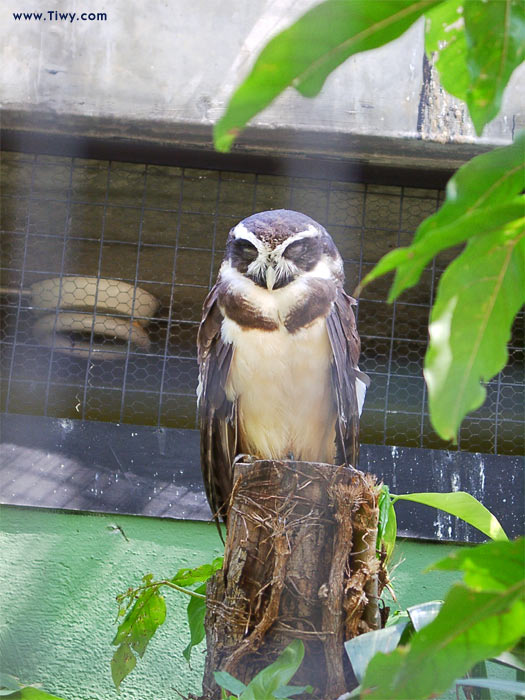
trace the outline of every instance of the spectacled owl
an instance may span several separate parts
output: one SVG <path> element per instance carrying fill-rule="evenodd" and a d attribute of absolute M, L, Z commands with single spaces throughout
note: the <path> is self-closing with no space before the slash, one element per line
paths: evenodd
<path fill-rule="evenodd" d="M 229 233 L 224 256 L 216 282 L 205 300 L 198 335 L 199 384 L 198 395 L 201 437 L 201 462 L 206 493 L 214 517 L 226 521 L 227 507 L 232 488 L 232 465 L 237 455 L 246 454 L 265 459 L 287 459 L 357 466 L 359 419 L 369 379 L 358 367 L 360 344 L 353 309 L 356 301 L 344 292 L 343 261 L 331 237 L 323 226 L 304 214 L 288 210 L 273 210 L 255 214 L 238 223 Z"/>

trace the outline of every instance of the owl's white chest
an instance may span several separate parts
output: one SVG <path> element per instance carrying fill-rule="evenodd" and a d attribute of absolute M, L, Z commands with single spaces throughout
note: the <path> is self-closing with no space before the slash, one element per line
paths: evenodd
<path fill-rule="evenodd" d="M 233 344 L 234 350 L 226 390 L 229 400 L 237 401 L 239 424 L 240 451 L 266 458 L 287 459 L 292 455 L 297 460 L 333 462 L 335 458 L 335 435 L 336 409 L 331 380 L 331 349 L 324 318 L 319 318 L 306 327 L 292 334 L 279 322 L 277 330 L 269 331 L 242 327 L 233 320 L 225 317 L 222 326 L 222 339 Z M 279 318 L 279 308 L 271 309 L 267 301 L 269 311 L 275 319 Z"/>

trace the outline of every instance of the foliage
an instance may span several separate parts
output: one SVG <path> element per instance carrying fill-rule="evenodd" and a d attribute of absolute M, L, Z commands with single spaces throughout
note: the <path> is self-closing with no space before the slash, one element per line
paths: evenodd
<path fill-rule="evenodd" d="M 31 686 L 21 683 L 19 679 L 8 674 L 0 672 L 0 697 L 8 697 L 12 700 L 63 700 L 57 696 L 52 695 L 44 691 L 33 685 Z"/>
<path fill-rule="evenodd" d="M 494 540 L 508 540 L 507 536 L 497 518 L 484 506 L 470 494 L 460 491 L 445 493 L 435 492 L 413 493 L 401 495 L 392 494 L 393 503 L 400 500 L 404 500 L 422 504 L 442 510 L 463 520 L 479 530 Z"/>
<path fill-rule="evenodd" d="M 492 539 L 504 541 L 508 539 L 506 534 L 496 517 L 474 497 L 467 493 L 460 491 L 444 493 L 435 492 L 412 493 L 400 495 L 391 494 L 388 486 L 383 484 L 381 488 L 378 505 L 379 511 L 377 539 L 376 549 L 379 555 L 383 547 L 387 562 L 391 557 L 394 549 L 397 533 L 397 523 L 395 509 L 395 502 L 400 501 L 408 501 L 425 505 L 441 510 L 461 519 L 479 530 Z"/>
<path fill-rule="evenodd" d="M 424 268 L 433 257 L 447 248 L 467 242 L 465 249 L 447 268 L 441 278 L 430 321 L 430 344 L 426 355 L 424 372 L 428 387 L 430 412 L 435 430 L 445 439 L 453 439 L 465 415 L 482 405 L 487 391 L 480 381 L 488 381 L 504 367 L 507 361 L 506 346 L 510 338 L 512 323 L 525 300 L 525 197 L 520 194 L 524 185 L 525 165 L 524 161 L 525 135 L 523 131 L 513 145 L 476 157 L 460 169 L 447 184 L 447 197 L 440 210 L 420 225 L 410 246 L 396 249 L 385 255 L 363 281 L 362 286 L 395 269 L 395 278 L 388 300 L 393 301 L 405 290 L 417 283 Z"/>
<path fill-rule="evenodd" d="M 166 614 L 166 605 L 159 588 L 165 586 L 190 595 L 187 614 L 191 640 L 182 653 L 189 662 L 192 647 L 201 642 L 205 637 L 204 620 L 206 609 L 206 582 L 224 564 L 221 556 L 211 562 L 192 569 L 180 569 L 172 579 L 155 581 L 152 574 L 144 575 L 142 585 L 137 588 L 131 588 L 117 597 L 119 608 L 118 618 L 124 617 L 112 643 L 117 647 L 111 663 L 113 681 L 118 690 L 122 681 L 136 666 L 137 656 L 142 658 L 148 645 L 159 626 L 163 624 Z M 497 519 L 475 498 L 464 492 L 440 493 L 419 493 L 400 495 L 390 494 L 388 487 L 383 484 L 379 500 L 378 553 L 384 545 L 389 558 L 392 553 L 396 537 L 396 519 L 394 505 L 397 500 L 409 500 L 441 509 L 464 520 L 494 539 L 502 541 L 508 539 Z M 226 691 L 238 693 L 243 700 L 251 700 L 252 692 L 263 693 L 273 692 L 275 697 L 288 697 L 306 690 L 282 685 L 293 676 L 302 661 L 304 648 L 301 642 L 289 646 L 276 662 L 259 673 L 247 687 L 224 671 L 216 672 L 216 680 Z M 386 650 L 382 643 L 391 644 L 396 632 L 392 626 L 389 633 L 382 631 L 377 639 L 378 649 Z M 428 604 L 408 610 L 413 627 L 417 630 L 416 614 L 428 613 Z M 351 643 L 368 645 L 366 634 Z M 275 679 L 280 679 L 279 685 L 271 686 Z M 292 673 L 286 680 L 282 680 L 287 673 Z M 455 566 L 452 560 L 448 567 Z"/>
<path fill-rule="evenodd" d="M 305 96 L 312 97 L 319 93 L 328 75 L 339 65 L 353 54 L 378 47 L 400 36 L 425 11 L 441 0 L 398 0 L 394 3 L 384 0 L 345 0 L 327 0 L 310 10 L 289 28 L 272 39 L 262 51 L 251 73 L 231 98 L 226 113 L 215 126 L 214 137 L 217 150 L 227 151 L 239 132 L 252 117 L 271 103 L 285 88 L 292 86 Z"/>
<path fill-rule="evenodd" d="M 330 73 L 352 55 L 384 45 L 401 35 L 423 14 L 427 19 L 425 47 L 428 54 L 438 53 L 437 67 L 443 86 L 451 93 L 466 102 L 477 132 L 481 134 L 484 127 L 498 112 L 504 90 L 513 71 L 524 60 L 525 16 L 521 0 L 374 0 L 326 0 L 308 11 L 291 26 L 269 41 L 257 59 L 251 72 L 233 95 L 223 116 L 215 126 L 214 139 L 217 150 L 228 151 L 237 135 L 250 119 L 267 106 L 290 85 L 307 97 L 317 96 Z"/>
<path fill-rule="evenodd" d="M 514 69 L 524 60 L 525 32 L 525 17 L 522 0 L 493 0 L 487 3 L 476 0 L 448 0 L 431 9 L 427 14 L 426 50 L 428 54 L 438 53 L 437 67 L 444 88 L 450 93 L 466 102 L 477 133 L 481 135 L 484 125 L 496 116 L 500 108 L 504 89 Z M 458 18 L 462 18 L 464 22 L 458 22 Z"/>
<path fill-rule="evenodd" d="M 459 678 L 467 673 L 477 662 L 513 648 L 525 634 L 525 584 L 523 580 L 525 541 L 522 537 L 514 542 L 502 541 L 491 542 L 474 548 L 462 549 L 432 566 L 432 569 L 461 570 L 464 574 L 464 582 L 454 585 L 449 592 L 437 616 L 430 622 L 416 631 L 407 643 L 403 643 L 390 653 L 371 654 L 379 648 L 386 652 L 396 637 L 400 639 L 406 624 L 387 629 L 394 632 L 383 633 L 384 639 L 376 640 L 374 631 L 346 644 L 346 648 L 356 672 L 362 680 L 359 692 L 359 697 L 389 699 L 410 697 L 414 700 L 432 697 L 445 691 Z M 489 687 L 488 683 L 478 682 L 477 687 Z M 477 685 L 473 678 L 463 684 Z M 499 681 L 490 679 L 491 687 Z M 519 688 L 522 693 L 524 684 L 519 684 Z"/>
<path fill-rule="evenodd" d="M 454 439 L 466 414 L 480 407 L 486 398 L 486 389 L 479 382 L 487 382 L 506 366 L 508 357 L 507 348 L 513 322 L 525 299 L 525 230 L 511 230 L 502 228 L 489 235 L 472 237 L 463 253 L 450 265 L 441 278 L 429 325 L 430 343 L 426 354 L 424 372 L 429 394 L 429 405 L 434 427 L 443 439 Z M 446 405 L 452 406 L 452 410 L 445 410 Z"/>
<path fill-rule="evenodd" d="M 189 601 L 187 609 L 187 616 L 190 633 L 190 641 L 183 651 L 183 655 L 188 663 L 190 662 L 191 652 L 192 648 L 200 643 L 204 639 L 205 635 L 204 621 L 206 610 L 206 601 L 205 597 L 206 591 L 206 582 L 195 588 L 195 593 L 199 594 L 204 597 L 192 596 Z"/>
<path fill-rule="evenodd" d="M 395 546 L 397 531 L 397 521 L 393 501 L 390 495 L 389 487 L 383 483 L 378 501 L 378 506 L 379 512 L 378 519 L 377 542 L 376 550 L 379 556 L 383 545 L 387 562 L 390 560 Z"/>
<path fill-rule="evenodd" d="M 523 158 L 525 146 L 525 133 L 521 133 L 513 145 L 494 150 L 476 157 L 461 167 L 448 182 L 445 201 L 438 212 L 427 218 L 418 227 L 411 246 L 398 248 L 386 254 L 364 280 L 364 285 L 395 269 L 396 273 L 388 298 L 392 303 L 404 291 L 417 283 L 423 270 L 436 255 L 445 250 L 465 242 L 473 235 L 490 233 L 515 221 L 523 225 L 524 201 L 520 194 L 524 188 L 525 166 Z"/>
<path fill-rule="evenodd" d="M 162 587 L 172 588 L 190 596 L 187 612 L 190 631 L 190 642 L 183 652 L 185 658 L 189 661 L 192 647 L 199 643 L 204 637 L 205 593 L 207 580 L 222 567 L 223 560 L 220 556 L 210 563 L 192 569 L 186 568 L 180 569 L 172 579 L 155 581 L 152 574 L 144 575 L 142 585 L 137 588 L 130 587 L 125 593 L 118 596 L 119 610 L 117 618 L 124 617 L 111 644 L 118 647 L 113 656 L 111 663 L 112 677 L 117 690 L 123 680 L 134 668 L 137 662 L 137 657 L 142 658 L 149 643 L 159 626 L 164 623 L 166 615 L 166 606 L 164 597 L 159 592 Z"/>
<path fill-rule="evenodd" d="M 290 686 L 286 685 L 293 677 L 301 664 L 304 656 L 304 646 L 301 640 L 293 640 L 283 651 L 274 662 L 262 670 L 246 685 L 225 671 L 216 671 L 214 675 L 216 682 L 223 689 L 222 698 L 236 698 L 240 700 L 258 700 L 263 697 L 267 700 L 289 698 L 302 693 L 311 693 L 314 689 L 310 686 Z M 235 693 L 230 696 L 226 693 Z"/>

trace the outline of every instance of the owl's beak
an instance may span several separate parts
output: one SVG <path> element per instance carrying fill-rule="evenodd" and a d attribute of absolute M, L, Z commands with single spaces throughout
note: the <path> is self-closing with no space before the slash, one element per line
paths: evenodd
<path fill-rule="evenodd" d="M 275 270 L 273 266 L 269 265 L 267 269 L 266 276 L 266 283 L 268 290 L 272 290 L 274 286 L 276 278 Z"/>

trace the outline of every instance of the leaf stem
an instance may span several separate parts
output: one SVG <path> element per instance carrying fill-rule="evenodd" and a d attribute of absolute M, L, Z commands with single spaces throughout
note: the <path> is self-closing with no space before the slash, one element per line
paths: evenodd
<path fill-rule="evenodd" d="M 139 593 L 151 588 L 157 588 L 163 585 L 196 598 L 205 600 L 206 596 L 204 595 L 178 585 L 168 580 L 162 580 L 158 581 L 153 581 L 137 588 L 132 592 L 131 601 L 128 605 L 128 610 L 133 601 L 138 595 Z"/>
<path fill-rule="evenodd" d="M 189 589 L 182 587 L 167 580 L 161 580 L 163 581 L 158 581 L 148 585 L 147 587 L 165 585 L 178 591 L 184 593 L 188 595 L 196 598 L 206 600 L 206 595 L 198 593 Z"/>

